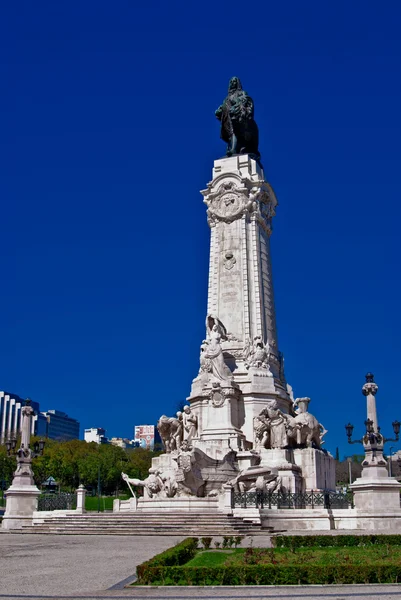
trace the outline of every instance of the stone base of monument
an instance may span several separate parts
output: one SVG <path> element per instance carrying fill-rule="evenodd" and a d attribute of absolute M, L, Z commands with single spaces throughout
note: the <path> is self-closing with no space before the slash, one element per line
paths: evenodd
<path fill-rule="evenodd" d="M 395 511 L 399 510 L 401 516 L 400 501 L 400 493 L 401 485 L 396 479 L 386 476 L 381 478 L 368 476 L 372 474 L 367 472 L 365 476 L 365 469 L 360 477 L 350 486 L 354 493 L 354 506 L 357 511 L 372 511 L 378 515 L 384 511 Z"/>
<path fill-rule="evenodd" d="M 372 512 L 353 509 L 335 509 L 316 508 L 312 509 L 260 509 L 260 521 L 263 529 L 269 527 L 277 531 L 298 531 L 357 530 L 369 532 L 376 531 L 382 533 L 401 533 L 401 509 L 390 511 L 378 511 Z M 242 516 L 241 509 L 234 509 L 233 516 Z"/>
<path fill-rule="evenodd" d="M 179 497 L 159 499 L 151 499 L 139 498 L 137 509 L 139 512 L 144 511 L 163 511 L 167 512 L 172 511 L 181 511 L 185 512 L 192 511 L 217 512 L 219 507 L 219 502 L 217 497 L 211 497 L 201 498 L 189 496 L 185 497 Z"/>
<path fill-rule="evenodd" d="M 40 492 L 38 488 L 34 485 L 19 485 L 11 485 L 6 492 L 6 498 L 7 500 L 5 514 L 4 512 L 1 528 L 6 530 L 21 529 L 23 525 L 31 525 L 34 512 L 37 510 L 38 499 Z"/>
<path fill-rule="evenodd" d="M 260 452 L 261 459 L 260 466 L 265 466 L 271 468 L 281 479 L 281 485 L 282 489 L 288 492 L 295 493 L 303 491 L 303 476 L 301 467 L 295 464 L 293 450 L 291 449 L 262 449 Z"/>
<path fill-rule="evenodd" d="M 336 485 L 335 466 L 335 459 L 330 455 L 322 450 L 313 448 L 297 448 L 292 450 L 294 463 L 300 467 L 302 471 L 303 481 L 303 491 L 308 490 L 335 490 Z"/>

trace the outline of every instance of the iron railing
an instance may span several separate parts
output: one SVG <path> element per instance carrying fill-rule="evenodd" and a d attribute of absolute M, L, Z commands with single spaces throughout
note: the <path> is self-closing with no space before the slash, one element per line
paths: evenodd
<path fill-rule="evenodd" d="M 76 509 L 76 493 L 66 493 L 62 492 L 60 493 L 42 494 L 38 500 L 38 510 L 41 511 L 66 510 L 71 510 Z"/>
<path fill-rule="evenodd" d="M 270 508 L 295 509 L 334 508 L 353 508 L 353 495 L 351 491 L 347 492 L 325 491 L 312 491 L 295 493 L 285 492 L 233 492 L 232 497 L 232 508 Z"/>

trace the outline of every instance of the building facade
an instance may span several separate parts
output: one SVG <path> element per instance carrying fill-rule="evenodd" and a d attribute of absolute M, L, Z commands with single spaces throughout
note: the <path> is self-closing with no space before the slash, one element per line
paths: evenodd
<path fill-rule="evenodd" d="M 50 410 L 46 412 L 41 412 L 39 403 L 31 400 L 31 405 L 34 410 L 34 415 L 31 421 L 31 435 L 63 441 L 74 439 L 79 439 L 80 425 L 78 421 L 69 417 L 65 412 L 54 410 Z M 21 409 L 25 404 L 25 400 L 15 394 L 2 391 L 0 393 L 0 443 L 4 443 L 9 439 L 16 438 L 20 435 L 22 422 Z"/>
<path fill-rule="evenodd" d="M 79 439 L 80 429 L 80 424 L 77 420 L 70 417 L 64 412 L 52 409 L 42 413 L 46 420 L 46 438 L 62 441 L 66 441 L 75 439 Z"/>
<path fill-rule="evenodd" d="M 108 443 L 108 441 L 107 437 L 105 437 L 106 430 L 102 428 L 89 428 L 84 430 L 84 439 L 87 443 L 94 442 L 98 444 L 101 444 Z"/>

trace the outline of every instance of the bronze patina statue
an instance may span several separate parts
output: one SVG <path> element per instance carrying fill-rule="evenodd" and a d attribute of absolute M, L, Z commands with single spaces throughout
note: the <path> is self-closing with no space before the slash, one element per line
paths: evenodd
<path fill-rule="evenodd" d="M 221 138 L 228 144 L 226 155 L 231 156 L 237 154 L 252 154 L 257 160 L 261 157 L 258 148 L 258 128 L 254 118 L 254 104 L 252 98 L 243 90 L 239 78 L 234 77 L 229 81 L 228 95 L 222 104 L 215 112 L 216 117 L 221 121 Z"/>

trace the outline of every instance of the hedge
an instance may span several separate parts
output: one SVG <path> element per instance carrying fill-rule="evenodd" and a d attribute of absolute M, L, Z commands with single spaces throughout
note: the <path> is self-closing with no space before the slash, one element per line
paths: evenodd
<path fill-rule="evenodd" d="M 287 548 L 294 549 L 304 547 L 344 547 L 382 545 L 401 545 L 401 535 L 373 535 L 333 535 L 283 536 L 272 536 L 271 540 L 274 547 L 279 548 Z"/>
<path fill-rule="evenodd" d="M 343 565 L 339 566 L 309 565 L 286 566 L 268 565 L 254 565 L 209 567 L 155 566 L 150 561 L 138 567 L 138 585 L 197 585 L 201 586 L 214 585 L 291 585 L 314 584 L 324 585 L 331 584 L 401 583 L 401 566 L 390 565 L 370 566 Z"/>
<path fill-rule="evenodd" d="M 137 567 L 137 571 L 138 581 L 147 580 L 151 578 L 151 574 L 156 570 L 166 568 L 174 568 L 187 563 L 195 556 L 198 545 L 198 538 L 190 537 L 192 538 L 187 538 L 172 548 L 165 551 L 157 555 L 148 561 L 143 563 Z"/>

